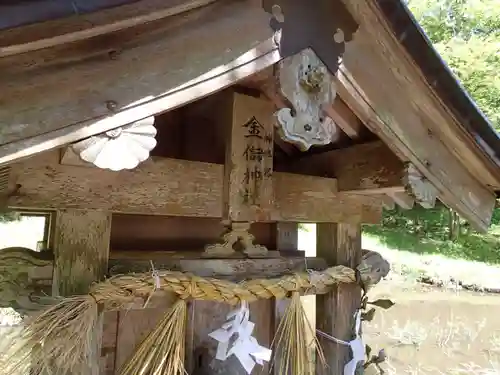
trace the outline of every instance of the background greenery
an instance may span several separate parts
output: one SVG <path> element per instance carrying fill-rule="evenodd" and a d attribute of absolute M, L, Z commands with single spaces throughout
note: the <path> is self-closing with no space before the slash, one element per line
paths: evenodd
<path fill-rule="evenodd" d="M 407 4 L 433 44 L 480 108 L 488 117 L 496 129 L 500 131 L 500 0 L 408 0 Z M 442 206 L 432 210 L 426 210 L 419 207 L 409 211 L 396 210 L 385 212 L 382 224 L 378 226 L 366 226 L 365 233 L 373 236 L 390 248 L 410 251 L 418 253 L 439 253 L 451 257 L 495 263 L 500 263 L 500 210 L 495 211 L 490 231 L 486 234 L 479 234 L 472 231 L 467 223 L 459 218 L 457 214 Z"/>
<path fill-rule="evenodd" d="M 407 4 L 431 41 L 481 109 L 491 121 L 497 130 L 500 130 L 500 0 L 409 0 Z"/>

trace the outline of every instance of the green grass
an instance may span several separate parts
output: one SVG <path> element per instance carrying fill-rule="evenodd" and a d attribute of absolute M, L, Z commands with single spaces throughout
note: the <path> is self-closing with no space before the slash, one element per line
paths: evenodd
<path fill-rule="evenodd" d="M 484 234 L 477 233 L 472 230 L 462 231 L 456 240 L 449 240 L 448 212 L 444 209 L 425 210 L 417 209 L 405 212 L 397 211 L 389 211 L 384 214 L 382 225 L 368 225 L 363 228 L 364 233 L 375 238 L 389 248 L 402 250 L 418 254 L 439 254 L 451 258 L 483 262 L 493 264 L 500 264 L 500 211 L 495 212 L 490 230 Z"/>

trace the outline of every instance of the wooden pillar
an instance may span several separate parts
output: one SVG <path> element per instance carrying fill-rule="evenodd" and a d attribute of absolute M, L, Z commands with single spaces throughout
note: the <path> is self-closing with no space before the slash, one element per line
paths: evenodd
<path fill-rule="evenodd" d="M 353 338 L 354 313 L 360 306 L 361 288 L 353 283 L 349 285 L 341 285 L 335 288 L 329 294 L 316 296 L 316 328 L 339 339 L 348 341 Z M 325 224 L 317 224 L 317 252 L 316 256 L 324 258 L 330 266 L 337 265 L 343 265 L 355 268 L 361 260 L 361 225 L 323 223 Z M 331 342 L 319 337 L 328 365 L 326 371 L 317 361 L 316 366 L 318 374 L 331 374 L 338 375 L 343 373 L 344 365 L 349 361 L 350 351 L 348 347 Z"/>
<path fill-rule="evenodd" d="M 282 254 L 288 251 L 298 250 L 298 223 L 282 222 L 276 224 L 276 241 L 277 249 Z M 289 303 L 289 299 L 274 299 L 274 332 L 276 332 L 286 309 Z M 273 370 L 274 374 L 278 375 L 280 358 L 276 356 L 274 358 L 274 365 Z"/>
<path fill-rule="evenodd" d="M 101 211 L 75 210 L 61 210 L 56 213 L 53 241 L 52 245 L 54 252 L 53 294 L 67 296 L 87 293 L 91 284 L 102 279 L 105 275 L 108 261 L 111 223 L 111 213 Z M 94 358 L 90 361 L 87 373 L 82 375 L 99 375 L 100 351 L 102 336 L 102 316 L 101 323 L 95 333 Z"/>

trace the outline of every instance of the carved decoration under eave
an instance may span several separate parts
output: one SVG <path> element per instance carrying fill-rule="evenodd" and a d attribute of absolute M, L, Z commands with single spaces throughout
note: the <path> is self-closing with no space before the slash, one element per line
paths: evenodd
<path fill-rule="evenodd" d="M 332 119 L 325 114 L 323 107 L 332 105 L 336 94 L 332 77 L 325 66 L 310 48 L 305 50 L 296 55 L 286 59 L 279 63 L 279 83 L 282 93 L 288 100 L 294 108 L 282 108 L 276 112 L 277 126 L 282 139 L 296 145 L 303 151 L 307 151 L 311 146 L 329 144 L 336 138 L 337 128 Z"/>
<path fill-rule="evenodd" d="M 287 58 L 295 55 L 306 48 L 311 48 L 323 62 L 332 74 L 336 74 L 340 59 L 344 52 L 346 43 L 353 39 L 354 35 L 358 28 L 358 24 L 342 1 L 322 0 L 315 0 L 314 2 L 293 0 L 263 0 L 262 4 L 265 11 L 271 15 L 270 26 L 279 36 L 276 40 L 282 57 Z"/>
<path fill-rule="evenodd" d="M 422 173 L 411 163 L 407 163 L 405 169 L 405 174 L 403 177 L 403 182 L 406 192 L 415 199 L 416 202 L 425 208 L 434 208 L 436 200 L 438 195 L 438 191 Z"/>
<path fill-rule="evenodd" d="M 0 250 L 0 307 L 11 307 L 22 315 L 37 311 L 44 306 L 43 302 L 44 296 L 50 296 L 53 270 L 53 262 L 49 254 L 44 252 L 36 252 L 27 248 L 19 247 L 4 248 Z"/>
<path fill-rule="evenodd" d="M 109 169 L 113 171 L 118 171 L 126 169 L 132 169 L 149 158 L 150 152 L 157 144 L 155 137 L 157 132 L 154 126 L 154 117 L 149 117 L 139 121 L 93 136 L 73 144 L 72 148 L 82 160 L 93 164 L 102 169 Z"/>

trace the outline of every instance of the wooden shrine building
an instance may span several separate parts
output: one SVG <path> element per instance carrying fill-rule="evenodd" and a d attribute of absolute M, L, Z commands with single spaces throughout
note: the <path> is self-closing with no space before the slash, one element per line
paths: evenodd
<path fill-rule="evenodd" d="M 355 269 L 361 261 L 361 223 L 379 223 L 383 209 L 396 205 L 410 209 L 415 203 L 430 208 L 438 200 L 455 210 L 477 230 L 487 231 L 500 187 L 500 139 L 438 55 L 401 1 L 363 0 L 167 0 L 13 0 L 0 2 L 0 194 L 4 208 L 49 214 L 51 223 L 41 251 L 15 248 L 0 250 L 0 305 L 30 314 L 41 308 L 35 295 L 49 294 L 65 296 L 87 293 L 92 284 L 112 275 L 163 269 L 234 280 L 271 277 L 311 268 L 342 265 Z M 139 303 L 104 314 L 93 335 L 98 350 L 91 361 L 91 375 L 116 373 L 171 304 L 170 298 L 157 296 L 149 304 Z M 216 344 L 207 335 L 223 323 L 228 306 L 208 301 L 192 301 L 189 305 L 186 339 L 186 368 L 189 374 L 244 374 L 237 364 L 213 360 Z M 350 340 L 352 315 L 359 306 L 360 286 L 342 285 L 316 299 L 316 327 L 343 340 Z M 250 309 L 259 343 L 269 347 L 284 306 L 273 298 L 252 303 Z M 317 223 L 317 255 L 306 264 L 297 247 L 297 224 L 305 222 Z M 330 374 L 341 374 L 350 352 L 343 347 L 323 345 Z"/>

